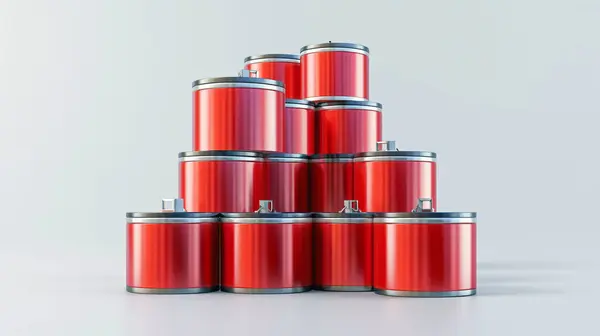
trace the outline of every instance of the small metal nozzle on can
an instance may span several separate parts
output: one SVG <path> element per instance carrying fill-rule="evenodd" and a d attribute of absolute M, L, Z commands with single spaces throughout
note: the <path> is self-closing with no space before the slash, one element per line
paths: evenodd
<path fill-rule="evenodd" d="M 273 203 L 273 201 L 271 200 L 259 200 L 259 206 L 258 210 L 254 211 L 257 213 L 269 213 L 274 212 Z"/>
<path fill-rule="evenodd" d="M 184 207 L 184 200 L 180 198 L 177 198 L 173 199 L 163 199 L 162 202 L 162 211 L 165 212 L 184 212 L 186 211 Z"/>
<path fill-rule="evenodd" d="M 432 199 L 430 198 L 419 198 L 418 201 L 417 205 L 412 211 L 413 213 L 424 212 L 433 212 L 435 211 L 433 207 Z M 429 202 L 429 207 L 428 209 L 424 208 L 423 204 L 426 202 Z"/>
<path fill-rule="evenodd" d="M 341 213 L 350 213 L 361 212 L 358 206 L 358 201 L 356 200 L 344 200 L 344 206 L 340 212 Z"/>
<path fill-rule="evenodd" d="M 376 151 L 395 151 L 399 150 L 396 148 L 396 142 L 394 141 L 380 141 L 376 142 Z"/>

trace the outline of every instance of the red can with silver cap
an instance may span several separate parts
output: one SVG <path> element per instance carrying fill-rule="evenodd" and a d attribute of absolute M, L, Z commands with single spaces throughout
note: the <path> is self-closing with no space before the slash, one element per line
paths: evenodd
<path fill-rule="evenodd" d="M 222 213 L 222 238 L 221 285 L 223 291 L 234 293 L 253 294 L 272 294 L 297 293 L 309 291 L 312 285 L 312 218 L 310 213 L 281 213 L 273 212 L 273 201 L 260 201 L 259 209 L 253 213 Z"/>
<path fill-rule="evenodd" d="M 185 294 L 210 292 L 218 290 L 219 286 L 218 259 L 218 223 L 219 219 L 217 213 L 186 212 L 181 199 L 163 200 L 163 212 L 135 212 L 127 213 L 127 247 L 126 290 L 132 293 L 155 294 Z"/>
<path fill-rule="evenodd" d="M 432 198 L 433 208 L 437 208 L 436 165 L 437 153 L 422 151 L 401 151 L 397 149 L 394 141 L 377 142 L 377 151 L 358 153 L 354 159 L 354 197 L 360 202 L 363 212 L 409 212 L 413 209 L 415 200 L 419 198 Z"/>
<path fill-rule="evenodd" d="M 300 62 L 300 56 L 297 54 L 263 54 L 265 55 L 250 56 L 245 58 L 244 63 L 244 69 L 249 70 L 256 71 L 258 77 L 279 81 L 284 83 L 286 91 L 286 97 L 290 99 L 301 99 L 301 85 Z"/>
<path fill-rule="evenodd" d="M 360 212 L 356 200 L 346 200 L 341 211 L 334 213 L 314 213 L 314 222 L 315 274 L 315 289 L 334 291 L 372 291 L 372 271 L 373 255 L 372 214 Z"/>
<path fill-rule="evenodd" d="M 417 207 L 413 212 L 395 213 L 374 213 L 373 225 L 374 247 L 374 288 L 376 293 L 392 296 L 427 297 L 450 297 L 476 295 L 476 212 L 434 212 L 423 203 L 431 204 L 431 199 L 419 199 Z"/>
<path fill-rule="evenodd" d="M 250 212 L 254 210 L 258 201 L 265 198 L 268 194 L 268 182 L 265 167 L 264 156 L 263 152 L 241 151 L 194 151 L 179 153 L 179 196 L 184 200 L 189 211 L 206 212 Z"/>
<path fill-rule="evenodd" d="M 353 199 L 353 187 L 354 183 L 353 164 L 354 154 L 317 154 L 309 157 L 310 201 L 310 208 L 312 212 L 326 212 L 330 213 L 339 211 L 339 205 L 345 201 Z"/>
<path fill-rule="evenodd" d="M 268 191 L 267 198 L 273 201 L 277 205 L 276 212 L 309 212 L 309 186 L 308 155 L 277 152 L 265 152 L 265 167 L 268 183 Z"/>
<path fill-rule="evenodd" d="M 248 70 L 242 70 L 239 77 L 231 77 L 211 78 L 198 80 L 193 83 L 193 151 L 216 150 L 282 151 L 284 150 L 283 125 L 285 98 L 285 90 L 282 82 L 269 79 L 249 77 L 253 74 Z"/>
<path fill-rule="evenodd" d="M 284 128 L 284 152 L 293 153 L 311 155 L 315 152 L 315 106 L 310 102 L 305 100 L 287 99 L 285 105 Z"/>
<path fill-rule="evenodd" d="M 316 148 L 316 153 L 356 153 L 376 150 L 375 145 L 382 138 L 382 106 L 380 103 L 365 101 L 361 102 L 351 101 L 337 101 L 318 104 L 316 108 L 316 114 L 315 129 L 317 147 Z"/>
<path fill-rule="evenodd" d="M 331 42 L 304 46 L 300 49 L 301 67 L 302 95 L 304 99 L 315 102 L 346 100 L 364 101 L 369 99 L 369 48 L 363 45 L 352 43 Z"/>

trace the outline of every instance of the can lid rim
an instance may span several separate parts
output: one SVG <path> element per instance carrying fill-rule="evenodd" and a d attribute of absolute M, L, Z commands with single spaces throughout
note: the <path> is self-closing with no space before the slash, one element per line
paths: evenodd
<path fill-rule="evenodd" d="M 212 218 L 219 217 L 219 213 L 192 212 L 191 212 L 126 212 L 126 218 L 162 218 L 166 219 L 175 218 L 196 218 L 200 219 L 205 218 Z"/>
<path fill-rule="evenodd" d="M 309 213 L 301 213 L 285 212 L 281 212 L 259 213 L 252 212 L 248 213 L 223 213 L 221 214 L 223 218 L 282 218 L 311 218 L 313 214 Z"/>
<path fill-rule="evenodd" d="M 325 102 L 317 104 L 316 105 L 317 109 L 318 108 L 338 106 L 363 106 L 374 107 L 382 109 L 384 107 L 381 103 L 373 101 L 353 101 L 347 100 L 349 101 L 337 101 Z"/>
<path fill-rule="evenodd" d="M 437 158 L 436 152 L 426 151 L 371 151 L 369 152 L 363 152 L 355 154 L 355 158 L 383 157 L 396 157 L 398 156 L 411 157 Z"/>
<path fill-rule="evenodd" d="M 300 49 L 300 53 L 310 50 L 328 48 L 341 48 L 354 49 L 367 52 L 368 53 L 370 52 L 369 48 L 364 45 L 356 43 L 342 42 L 328 42 L 324 43 L 314 44 L 304 46 Z"/>
<path fill-rule="evenodd" d="M 342 213 L 337 212 L 333 213 L 321 212 L 319 213 L 313 213 L 314 218 L 330 218 L 334 219 L 355 218 L 372 218 L 374 214 L 373 213 L 365 212 Z"/>
<path fill-rule="evenodd" d="M 249 77 L 216 77 L 212 78 L 207 78 L 195 80 L 192 84 L 192 88 L 202 85 L 211 84 L 240 83 L 259 84 L 276 86 L 284 88 L 285 87 L 283 82 L 275 80 L 263 78 Z"/>
<path fill-rule="evenodd" d="M 353 159 L 355 156 L 355 154 L 347 153 L 338 153 L 334 154 L 328 153 L 330 154 L 314 154 L 309 156 L 309 159 Z"/>
<path fill-rule="evenodd" d="M 278 53 L 274 53 L 272 54 L 265 54 L 249 56 L 244 59 L 245 63 L 253 60 L 268 59 L 285 59 L 300 60 L 300 55 L 298 54 L 288 54 Z"/>
<path fill-rule="evenodd" d="M 432 219 L 443 218 L 477 218 L 477 212 L 415 212 L 389 212 L 387 213 L 373 213 L 374 218 L 403 218 L 407 219 L 414 218 L 428 218 Z"/>
<path fill-rule="evenodd" d="M 256 151 L 219 150 L 207 150 L 205 151 L 190 151 L 180 152 L 178 155 L 179 158 L 190 157 L 219 156 L 245 157 L 260 158 L 264 157 L 262 152 Z"/>
<path fill-rule="evenodd" d="M 295 99 L 289 98 L 284 102 L 287 104 L 291 104 L 306 105 L 309 107 L 315 107 L 315 105 L 314 103 L 307 100 L 299 99 Z"/>
<path fill-rule="evenodd" d="M 304 159 L 308 159 L 309 157 L 308 155 L 299 153 L 276 152 L 274 151 L 263 151 L 262 153 L 264 157 L 265 158 L 269 159 L 270 158 L 291 158 Z"/>

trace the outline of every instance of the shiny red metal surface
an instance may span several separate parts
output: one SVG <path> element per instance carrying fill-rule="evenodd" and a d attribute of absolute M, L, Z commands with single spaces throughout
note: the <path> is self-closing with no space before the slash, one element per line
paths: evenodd
<path fill-rule="evenodd" d="M 265 168 L 268 181 L 268 194 L 266 199 L 273 201 L 275 211 L 280 212 L 309 212 L 309 183 L 308 156 L 301 154 L 279 153 L 265 153 Z"/>
<path fill-rule="evenodd" d="M 268 185 L 263 154 L 258 152 L 209 151 L 201 152 L 185 152 L 179 154 L 179 197 L 185 199 L 186 211 L 205 212 L 250 212 L 254 210 L 260 199 L 265 199 L 268 194 Z"/>
<path fill-rule="evenodd" d="M 294 214 L 292 218 L 283 218 L 281 214 L 256 214 L 250 213 L 241 218 L 229 217 L 236 214 L 224 214 L 222 226 L 222 245 L 221 282 L 223 291 L 239 293 L 292 293 L 310 290 L 312 283 L 312 220 L 309 214 Z"/>
<path fill-rule="evenodd" d="M 215 214 L 212 218 L 184 218 L 179 220 L 189 220 L 185 223 L 172 222 L 170 218 L 155 219 L 150 223 L 143 221 L 148 218 L 128 218 L 127 231 L 127 290 L 136 293 L 176 294 L 205 292 L 217 290 L 219 283 L 218 260 L 218 219 Z"/>
<path fill-rule="evenodd" d="M 232 150 L 283 151 L 284 147 L 283 130 L 283 124 L 285 97 L 282 83 L 260 78 L 238 77 L 225 77 L 202 80 L 194 82 L 193 101 L 193 150 L 197 151 L 210 150 Z"/>
<path fill-rule="evenodd" d="M 325 43 L 321 44 L 306 46 L 301 49 L 301 68 L 302 98 L 317 102 L 339 100 L 369 100 L 369 51 L 367 47 L 358 44 L 340 43 Z"/>
<path fill-rule="evenodd" d="M 301 68 L 299 55 L 289 54 L 268 54 L 249 57 L 246 58 L 244 68 L 248 70 L 252 70 L 257 71 L 257 76 L 261 78 L 271 79 L 283 82 L 285 86 L 285 93 L 287 98 L 294 99 L 301 99 Z"/>
<path fill-rule="evenodd" d="M 286 99 L 284 122 L 284 152 L 311 155 L 315 153 L 315 108 L 313 104 L 307 101 L 301 100 L 294 100 Z"/>
<path fill-rule="evenodd" d="M 340 204 L 343 204 L 344 200 L 353 200 L 354 175 L 353 172 L 353 154 L 332 154 L 330 155 L 314 155 L 310 157 L 309 166 L 310 196 L 309 194 L 310 211 L 315 212 L 336 212 L 340 210 Z"/>
<path fill-rule="evenodd" d="M 372 216 L 362 214 L 322 214 L 315 214 L 314 232 L 315 266 L 315 288 L 324 290 L 347 291 L 368 291 L 372 289 L 373 238 L 372 233 Z"/>
<path fill-rule="evenodd" d="M 428 222 L 421 220 L 421 222 L 398 218 L 379 218 L 375 217 L 373 226 L 374 244 L 374 289 L 383 294 L 402 296 L 461 296 L 474 294 L 476 287 L 476 231 L 475 218 L 455 218 L 456 223 L 448 223 L 449 219 L 432 219 Z"/>
<path fill-rule="evenodd" d="M 417 198 L 432 198 L 433 208 L 437 210 L 436 159 L 436 154 L 430 152 L 382 151 L 381 152 L 361 153 L 354 158 L 354 199 L 358 200 L 362 211 L 369 212 L 409 212 L 415 207 Z"/>
<path fill-rule="evenodd" d="M 345 101 L 319 104 L 316 109 L 315 121 L 316 153 L 326 154 L 329 153 L 353 153 L 371 151 L 376 150 L 376 142 L 381 141 L 382 133 L 382 119 L 381 112 L 382 108 L 381 104 L 372 102 L 355 102 Z"/>

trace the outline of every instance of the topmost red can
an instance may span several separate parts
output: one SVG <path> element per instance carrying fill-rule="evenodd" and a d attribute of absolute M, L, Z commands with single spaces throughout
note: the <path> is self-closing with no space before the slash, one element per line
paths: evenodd
<path fill-rule="evenodd" d="M 257 77 L 275 80 L 285 83 L 286 98 L 291 99 L 301 99 L 300 55 L 296 54 L 267 54 L 263 55 L 251 56 L 245 58 L 244 63 L 244 69 L 256 71 Z"/>
<path fill-rule="evenodd" d="M 369 48 L 361 44 L 330 42 L 326 43 L 305 46 L 300 49 L 301 67 L 302 99 L 314 102 L 320 102 L 344 100 L 349 101 L 363 101 L 369 99 Z"/>

